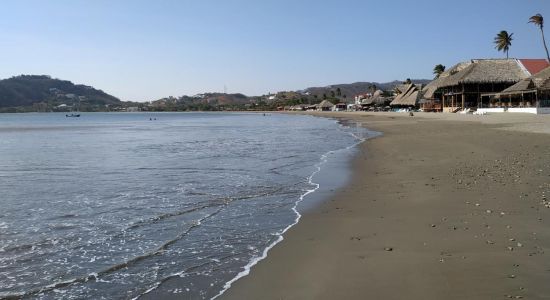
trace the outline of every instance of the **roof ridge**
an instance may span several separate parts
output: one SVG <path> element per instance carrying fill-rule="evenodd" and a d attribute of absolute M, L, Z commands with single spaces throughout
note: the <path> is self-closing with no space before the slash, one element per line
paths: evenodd
<path fill-rule="evenodd" d="M 521 60 L 522 59 L 516 59 L 516 61 L 521 70 L 528 76 L 530 76 L 535 75 L 531 73 L 523 63 Z"/>

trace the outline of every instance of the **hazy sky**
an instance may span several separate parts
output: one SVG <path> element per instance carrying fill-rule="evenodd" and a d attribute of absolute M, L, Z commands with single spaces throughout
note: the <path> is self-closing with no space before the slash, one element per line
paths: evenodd
<path fill-rule="evenodd" d="M 94 86 L 124 100 L 140 101 L 153 100 L 166 96 L 222 91 L 225 84 L 229 92 L 242 92 L 248 95 L 257 95 L 283 90 L 295 90 L 313 86 L 362 81 L 382 82 L 409 78 L 431 78 L 433 66 L 439 62 L 449 67 L 459 61 L 474 58 L 491 58 L 505 56 L 495 50 L 492 41 L 498 31 L 507 30 L 515 35 L 509 56 L 521 58 L 545 58 L 538 28 L 527 23 L 530 16 L 539 13 L 547 17 L 550 25 L 550 0 L 459 0 L 376 1 L 330 0 L 326 1 L 276 0 L 204 0 L 156 1 L 88 0 L 46 1 L 4 0 L 0 12 L 0 79 L 22 74 L 47 74 L 57 78 Z"/>

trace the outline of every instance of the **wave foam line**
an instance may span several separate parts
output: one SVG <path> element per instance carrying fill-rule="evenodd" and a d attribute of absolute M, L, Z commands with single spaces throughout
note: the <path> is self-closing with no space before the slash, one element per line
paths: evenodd
<path fill-rule="evenodd" d="M 330 151 L 322 155 L 319 162 L 315 165 L 316 169 L 308 178 L 308 183 L 315 187 L 312 189 L 307 191 L 299 197 L 292 208 L 293 212 L 297 215 L 295 221 L 284 229 L 278 236 L 277 240 L 265 248 L 261 256 L 253 258 L 244 268 L 244 270 L 240 272 L 232 279 L 225 283 L 222 290 L 210 300 L 213 300 L 221 296 L 238 280 L 250 274 L 251 268 L 253 267 L 262 260 L 266 258 L 269 251 L 279 243 L 284 240 L 283 236 L 287 231 L 298 223 L 302 216 L 298 211 L 297 207 L 304 199 L 308 195 L 316 191 L 320 188 L 320 184 L 313 182 L 313 177 L 321 171 L 321 167 L 328 161 L 328 156 L 336 152 L 344 150 L 348 150 L 360 144 L 367 139 L 363 137 L 359 137 L 351 132 L 346 132 L 359 141 L 345 148 Z M 340 123 L 341 127 L 351 128 Z"/>
<path fill-rule="evenodd" d="M 202 217 L 195 222 L 195 223 L 172 239 L 165 242 L 152 251 L 112 266 L 101 271 L 92 273 L 79 277 L 56 282 L 42 287 L 38 287 L 28 291 L 24 292 L 9 294 L 5 296 L 8 299 L 15 299 L 32 296 L 37 294 L 51 291 L 55 289 L 63 288 L 78 283 L 85 283 L 92 280 L 98 281 L 99 277 L 131 266 L 132 265 L 150 257 L 158 255 L 165 251 L 170 246 L 183 238 L 194 229 L 202 224 L 202 222 L 216 215 L 222 211 L 223 206 L 212 213 Z"/>

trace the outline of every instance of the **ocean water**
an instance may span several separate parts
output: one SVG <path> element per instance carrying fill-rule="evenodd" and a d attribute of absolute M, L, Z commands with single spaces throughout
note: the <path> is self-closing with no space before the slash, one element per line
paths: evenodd
<path fill-rule="evenodd" d="M 315 176 L 321 169 L 330 180 L 330 170 L 322 170 L 330 165 L 331 157 L 350 155 L 356 143 L 370 134 L 362 128 L 342 126 L 335 121 L 316 117 L 274 114 L 210 113 L 83 113 L 81 118 L 66 118 L 64 114 L 43 114 L 0 114 L 0 298 L 14 296 L 35 299 L 129 299 L 151 296 L 173 295 L 185 299 L 210 299 L 222 293 L 236 278 L 246 275 L 250 266 L 266 255 L 266 250 L 282 239 L 281 234 L 299 218 L 298 202 L 310 198 L 319 187 Z"/>

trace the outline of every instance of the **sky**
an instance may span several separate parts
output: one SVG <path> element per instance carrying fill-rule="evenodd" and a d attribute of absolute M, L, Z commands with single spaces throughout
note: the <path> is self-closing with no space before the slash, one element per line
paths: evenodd
<path fill-rule="evenodd" d="M 420 0 L 414 1 L 380 0 L 375 1 L 361 0 L 149 0 L 3 0 L 0 12 L 0 79 L 25 74 L 43 74 L 81 84 L 91 85 L 126 101 L 150 101 L 169 96 L 192 95 L 205 92 L 224 92 L 224 85 L 229 93 L 240 92 L 250 96 L 334 84 L 364 81 L 384 82 L 409 78 L 433 78 L 432 69 L 437 63 L 450 67 L 458 62 L 474 58 L 499 58 L 505 55 L 494 48 L 493 38 L 501 29 L 515 34 L 509 56 L 519 58 L 545 58 L 539 29 L 528 22 L 530 16 L 540 13 L 550 21 L 550 0 Z"/>

